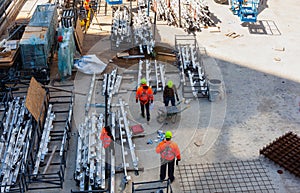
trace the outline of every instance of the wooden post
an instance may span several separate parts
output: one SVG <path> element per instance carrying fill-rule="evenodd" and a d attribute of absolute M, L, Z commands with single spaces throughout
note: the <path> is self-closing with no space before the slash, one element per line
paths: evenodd
<path fill-rule="evenodd" d="M 53 158 L 55 152 L 57 148 L 57 145 L 55 145 L 52 150 L 51 154 L 45 167 L 43 173 L 44 175 L 46 173 L 48 169 Z"/>

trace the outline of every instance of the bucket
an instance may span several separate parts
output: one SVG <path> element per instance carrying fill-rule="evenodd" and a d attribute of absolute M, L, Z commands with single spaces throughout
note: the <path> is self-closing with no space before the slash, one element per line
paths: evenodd
<path fill-rule="evenodd" d="M 220 93 L 219 91 L 210 91 L 209 94 L 209 101 L 213 102 L 216 101 Z"/>
<path fill-rule="evenodd" d="M 212 79 L 208 81 L 208 84 L 209 90 L 220 90 L 221 84 L 221 80 L 216 79 Z"/>

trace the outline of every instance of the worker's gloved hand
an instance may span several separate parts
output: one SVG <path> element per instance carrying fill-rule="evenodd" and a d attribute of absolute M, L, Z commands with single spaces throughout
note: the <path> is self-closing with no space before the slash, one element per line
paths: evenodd
<path fill-rule="evenodd" d="M 136 103 L 138 103 L 138 99 L 136 99 Z"/>
<path fill-rule="evenodd" d="M 153 100 L 150 100 L 150 103 L 153 103 Z"/>
<path fill-rule="evenodd" d="M 176 162 L 177 167 L 178 165 L 178 164 L 181 159 L 177 159 Z"/>

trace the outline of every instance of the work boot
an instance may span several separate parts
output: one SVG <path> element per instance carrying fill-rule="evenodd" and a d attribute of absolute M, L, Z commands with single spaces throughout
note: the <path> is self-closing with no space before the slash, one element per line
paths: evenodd
<path fill-rule="evenodd" d="M 145 117 L 145 116 L 142 112 L 141 115 L 144 119 Z"/>
<path fill-rule="evenodd" d="M 173 183 L 175 179 L 175 177 L 172 179 L 170 179 L 170 182 Z"/>

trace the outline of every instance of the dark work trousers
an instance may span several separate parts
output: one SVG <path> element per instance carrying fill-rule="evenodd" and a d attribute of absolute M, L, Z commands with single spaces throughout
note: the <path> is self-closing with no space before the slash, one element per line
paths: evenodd
<path fill-rule="evenodd" d="M 111 145 L 106 148 L 105 149 L 105 177 L 107 180 L 110 176 L 111 164 L 111 151 L 113 147 L 113 142 L 114 144 L 113 140 L 110 144 Z"/>
<path fill-rule="evenodd" d="M 146 110 L 147 121 L 150 121 L 150 117 L 149 104 L 151 103 L 148 102 L 145 104 L 140 103 L 141 109 L 141 113 L 144 118 L 145 114 L 144 112 L 146 108 Z"/>
<path fill-rule="evenodd" d="M 160 176 L 160 180 L 164 180 L 166 176 L 166 170 L 168 165 L 168 176 L 171 182 L 173 182 L 175 178 L 174 177 L 174 171 L 175 159 L 171 160 L 172 161 L 167 161 L 161 158 Z"/>
<path fill-rule="evenodd" d="M 165 106 L 168 106 L 169 102 L 170 101 L 171 101 L 171 105 L 174 106 L 175 106 L 175 97 L 166 97 L 165 96 L 164 101 Z"/>

